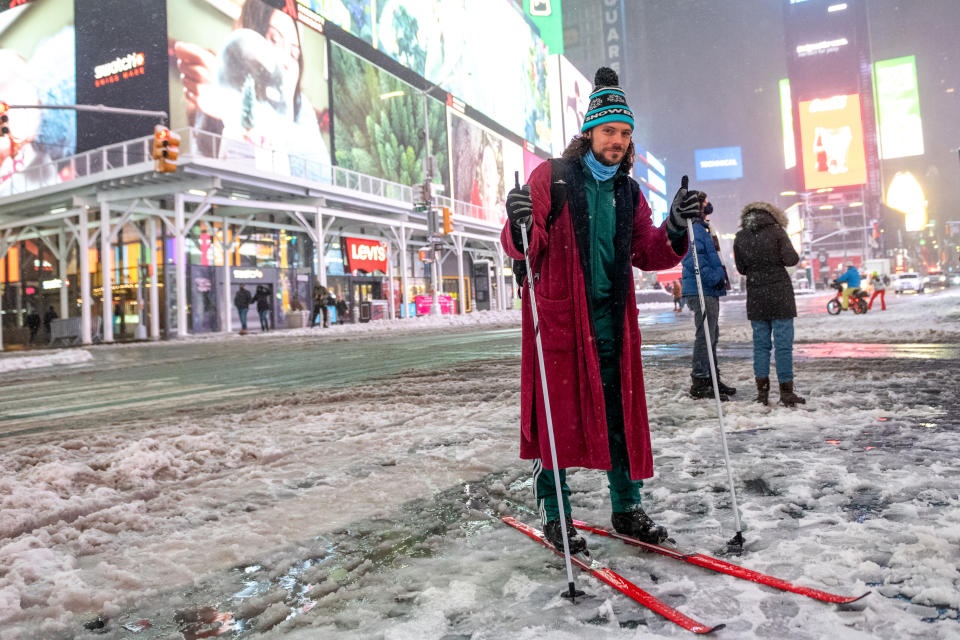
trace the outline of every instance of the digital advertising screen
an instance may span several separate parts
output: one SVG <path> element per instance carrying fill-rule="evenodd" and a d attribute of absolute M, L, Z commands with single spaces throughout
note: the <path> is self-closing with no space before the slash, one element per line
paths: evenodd
<path fill-rule="evenodd" d="M 743 177 L 742 155 L 741 146 L 730 147 L 702 149 L 695 150 L 696 177 L 698 181 L 738 179 Z"/>
<path fill-rule="evenodd" d="M 550 99 L 546 76 L 547 48 L 528 22 L 519 3 L 502 0 L 297 0 L 298 5 L 326 19 L 457 97 L 514 133 L 544 149 L 551 149 Z M 539 9 L 544 3 L 539 0 L 532 3 Z"/>
<path fill-rule="evenodd" d="M 167 64 L 166 4 L 162 2 L 119 0 L 78 1 L 75 8 L 77 103 L 82 104 L 167 112 L 169 107 L 169 90 Z M 109 114 L 82 111 L 77 114 L 78 152 L 153 134 L 154 126 L 162 121 L 158 117 Z M 131 4 L 136 4 L 136 10 L 131 12 Z"/>
<path fill-rule="evenodd" d="M 289 14 L 262 0 L 167 0 L 167 15 L 171 125 L 175 128 L 189 126 L 200 130 L 193 150 L 211 157 L 226 158 L 269 171 L 323 182 L 331 182 L 329 78 L 326 37 L 299 22 Z"/>
<path fill-rule="evenodd" d="M 407 185 L 423 182 L 424 137 L 423 95 L 396 77 L 335 44 L 331 48 L 332 64 L 331 75 L 334 88 L 332 110 L 334 118 L 334 150 L 337 166 Z M 445 184 L 445 194 L 450 194 L 449 157 L 446 106 L 433 98 L 427 98 L 431 154 L 437 158 L 441 176 L 434 176 L 433 182 Z"/>
<path fill-rule="evenodd" d="M 589 102 L 589 96 L 592 90 L 592 84 L 566 57 L 559 55 L 550 55 L 548 65 L 548 75 L 551 96 L 554 96 L 551 107 L 553 156 L 560 156 L 573 137 L 579 134 Z"/>
<path fill-rule="evenodd" d="M 908 56 L 900 58 L 878 61 L 874 66 L 878 121 L 878 127 L 881 143 L 881 158 L 889 159 L 924 155 L 924 146 L 915 57 Z"/>
<path fill-rule="evenodd" d="M 790 169 L 796 166 L 796 145 L 794 129 L 792 105 L 790 85 L 789 79 L 784 78 L 779 81 L 779 89 L 781 112 L 781 120 L 783 140 L 784 164 L 784 169 Z"/>
<path fill-rule="evenodd" d="M 523 149 L 475 122 L 452 111 L 448 110 L 451 150 L 451 169 L 454 199 L 476 205 L 482 213 L 482 219 L 493 224 L 501 224 L 505 218 L 505 200 L 507 191 L 514 187 L 514 172 L 519 171 L 524 176 Z"/>
<path fill-rule="evenodd" d="M 784 19 L 786 41 L 788 52 L 787 67 L 794 99 L 802 100 L 857 91 L 859 84 L 859 62 L 861 51 L 866 45 L 866 18 L 864 0 L 848 0 L 844 2 L 835 2 L 824 0 L 811 0 L 801 3 L 791 3 L 785 6 Z"/>
<path fill-rule="evenodd" d="M 0 100 L 12 105 L 50 104 L 63 105 L 76 103 L 74 0 L 45 0 L 9 8 L 13 3 L 0 5 L 0 37 Z M 76 113 L 69 110 L 11 109 L 8 114 L 10 132 L 15 145 L 11 145 L 9 137 L 0 138 L 0 196 L 53 184 L 72 178 L 68 167 L 60 168 L 53 162 L 76 153 Z"/>
<path fill-rule="evenodd" d="M 866 183 L 866 163 L 860 101 L 859 94 L 850 94 L 799 102 L 798 106 L 801 137 L 801 154 L 803 165 L 804 189 L 809 190 L 822 188 L 860 185 Z"/>

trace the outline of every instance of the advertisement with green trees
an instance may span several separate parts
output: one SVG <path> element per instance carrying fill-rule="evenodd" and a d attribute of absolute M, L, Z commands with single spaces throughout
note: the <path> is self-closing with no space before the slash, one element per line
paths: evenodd
<path fill-rule="evenodd" d="M 424 137 L 423 94 L 399 79 L 337 45 L 331 48 L 332 110 L 334 115 L 333 142 L 336 165 L 343 168 L 407 185 L 423 182 Z M 450 194 L 446 106 L 432 98 L 428 99 L 430 153 L 437 158 L 439 176 L 434 176 L 433 181 L 445 185 L 445 194 Z"/>

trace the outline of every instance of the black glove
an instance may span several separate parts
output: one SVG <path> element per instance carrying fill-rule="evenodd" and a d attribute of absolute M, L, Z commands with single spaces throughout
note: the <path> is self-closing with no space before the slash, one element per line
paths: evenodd
<path fill-rule="evenodd" d="M 507 216 L 510 221 L 512 226 L 518 228 L 522 225 L 529 229 L 532 223 L 532 202 L 530 194 L 529 185 L 525 185 L 521 188 L 515 187 L 508 192 L 506 203 Z"/>
<path fill-rule="evenodd" d="M 696 190 L 688 190 L 689 180 L 687 176 L 683 176 L 680 189 L 678 190 L 672 203 L 668 220 L 668 226 L 673 232 L 686 230 L 687 219 L 700 217 L 706 195 Z"/>

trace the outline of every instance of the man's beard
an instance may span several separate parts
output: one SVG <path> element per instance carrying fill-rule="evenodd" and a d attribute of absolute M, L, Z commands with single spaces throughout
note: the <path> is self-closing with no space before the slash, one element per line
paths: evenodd
<path fill-rule="evenodd" d="M 615 152 L 611 150 L 606 151 L 608 152 L 601 152 L 600 154 L 594 153 L 594 155 L 600 163 L 606 166 L 618 166 L 622 161 L 624 156 L 624 152 L 622 151 Z M 609 161 L 606 157 L 606 153 L 618 153 L 620 157 L 615 161 Z"/>

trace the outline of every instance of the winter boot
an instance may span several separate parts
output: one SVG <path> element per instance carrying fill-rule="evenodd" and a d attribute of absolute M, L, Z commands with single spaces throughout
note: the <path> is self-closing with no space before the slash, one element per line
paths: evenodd
<path fill-rule="evenodd" d="M 690 392 L 691 397 L 695 399 L 714 398 L 714 393 L 711 378 L 699 378 L 693 377 Z M 729 397 L 723 390 L 723 386 L 720 386 L 720 401 L 728 401 Z"/>
<path fill-rule="evenodd" d="M 639 506 L 636 510 L 624 513 L 613 512 L 612 517 L 612 523 L 615 530 L 622 534 L 630 536 L 651 544 L 659 544 L 666 540 L 668 536 L 667 530 L 662 526 L 655 523 Z"/>
<path fill-rule="evenodd" d="M 719 379 L 719 372 L 717 373 L 718 377 L 718 388 L 721 394 L 729 396 L 735 395 L 736 389 L 725 384 Z"/>
<path fill-rule="evenodd" d="M 757 394 L 755 401 L 761 404 L 768 405 L 770 386 L 769 376 L 764 378 L 756 378 Z"/>
<path fill-rule="evenodd" d="M 804 404 L 806 400 L 793 392 L 793 381 L 789 382 L 783 382 L 779 383 L 780 395 L 780 403 L 788 407 L 793 407 L 799 404 Z"/>
<path fill-rule="evenodd" d="M 567 528 L 567 535 L 570 553 L 575 554 L 581 553 L 587 550 L 586 540 L 578 534 L 577 530 L 572 526 L 572 517 L 566 516 Z M 544 533 L 546 537 L 559 551 L 563 552 L 563 542 L 559 519 L 555 519 L 547 522 L 544 527 Z"/>

